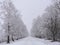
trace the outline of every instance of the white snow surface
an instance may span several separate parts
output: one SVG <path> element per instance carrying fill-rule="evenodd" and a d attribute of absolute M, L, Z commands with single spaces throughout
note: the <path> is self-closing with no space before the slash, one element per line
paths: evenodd
<path fill-rule="evenodd" d="M 21 39 L 16 41 L 9 44 L 1 43 L 0 45 L 60 45 L 60 42 L 51 42 L 48 40 L 40 39 L 32 37 L 26 37 L 28 38 Z"/>

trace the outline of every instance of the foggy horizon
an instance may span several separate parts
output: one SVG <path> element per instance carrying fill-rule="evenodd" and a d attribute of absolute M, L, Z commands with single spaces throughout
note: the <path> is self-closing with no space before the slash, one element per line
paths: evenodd
<path fill-rule="evenodd" d="M 30 30 L 32 25 L 33 19 L 37 17 L 39 14 L 41 16 L 43 14 L 46 7 L 50 5 L 49 4 L 52 2 L 48 0 L 13 0 L 13 2 L 15 5 L 15 6 L 18 10 L 18 12 L 19 10 L 22 16 L 22 19 L 24 23 L 27 27 L 28 30 Z M 46 4 L 46 2 L 47 2 L 47 3 Z"/>

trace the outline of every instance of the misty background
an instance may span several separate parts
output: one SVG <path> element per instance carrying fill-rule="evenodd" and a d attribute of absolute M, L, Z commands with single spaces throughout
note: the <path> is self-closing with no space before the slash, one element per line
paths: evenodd
<path fill-rule="evenodd" d="M 28 30 L 32 29 L 31 28 L 32 23 L 33 19 L 37 17 L 39 14 L 41 16 L 44 12 L 45 8 L 51 4 L 51 0 L 13 0 L 13 2 L 16 8 L 18 9 L 22 16 L 22 19 L 26 25 Z"/>

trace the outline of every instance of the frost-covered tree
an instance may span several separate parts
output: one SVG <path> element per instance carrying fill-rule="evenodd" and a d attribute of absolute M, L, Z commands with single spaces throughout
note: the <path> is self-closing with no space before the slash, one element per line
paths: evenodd
<path fill-rule="evenodd" d="M 42 28 L 43 30 L 42 25 L 42 19 L 39 15 L 36 20 L 35 18 L 32 25 L 31 34 L 34 38 L 35 37 L 41 38 L 45 36 L 42 35 L 44 35 L 42 31 L 43 31 Z"/>
<path fill-rule="evenodd" d="M 47 36 L 47 38 L 51 38 L 53 41 L 57 41 L 55 40 L 59 39 L 58 36 L 60 32 L 59 29 L 60 31 L 60 6 L 59 8 L 60 4 L 57 2 L 55 2 L 55 3 L 46 9 L 46 13 L 41 17 L 44 17 L 44 22 L 45 22 L 44 27 L 45 29 L 46 27 L 48 32 L 46 32 Z M 46 16 L 44 16 L 44 15 L 45 15 Z M 49 32 L 51 33 L 48 33 Z"/>
<path fill-rule="evenodd" d="M 48 7 L 47 7 L 45 11 L 47 11 L 39 18 L 41 19 L 36 19 L 38 20 L 34 22 L 32 28 L 32 32 L 33 36 L 38 37 L 43 37 L 47 39 L 52 39 L 54 41 L 59 40 L 60 38 L 59 34 L 60 36 L 60 0 L 59 1 L 57 0 L 52 1 L 55 2 L 53 4 Z"/>
<path fill-rule="evenodd" d="M 11 0 L 4 0 L 2 3 L 1 9 L 2 11 L 1 12 L 4 18 L 3 17 L 4 23 L 3 28 L 5 29 L 5 33 L 7 37 L 7 43 L 10 43 L 10 40 L 14 40 L 13 41 L 16 39 L 22 38 L 27 36 L 28 34 L 26 27 L 23 22 L 20 15 L 19 14 Z"/>
<path fill-rule="evenodd" d="M 47 26 L 50 31 L 51 32 L 53 41 L 57 41 L 55 40 L 60 39 L 59 37 L 60 33 L 59 29 L 60 31 L 60 0 L 58 1 L 59 0 L 55 0 L 54 3 L 54 4 L 47 8 L 47 15 L 49 15 L 49 18 L 48 16 L 49 20 L 47 19 L 47 21 L 50 21 L 47 25 Z"/>
<path fill-rule="evenodd" d="M 3 37 L 6 37 L 5 30 L 6 29 L 3 29 L 4 20 L 5 16 L 4 18 L 2 11 L 1 13 L 2 9 L 1 10 L 2 3 L 0 1 L 0 42 L 7 41 L 4 39 L 7 39 Z"/>

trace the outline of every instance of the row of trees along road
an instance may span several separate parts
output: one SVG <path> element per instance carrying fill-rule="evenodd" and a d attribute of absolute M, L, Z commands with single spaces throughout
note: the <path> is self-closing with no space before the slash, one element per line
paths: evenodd
<path fill-rule="evenodd" d="M 5 0 L 2 2 L 1 2 L 0 6 L 1 4 L 0 9 L 0 17 L 1 21 L 0 19 L 1 25 L 0 24 L 1 30 L 0 28 L 1 34 L 0 35 L 3 35 L 1 36 L 0 37 L 0 42 L 5 41 L 7 41 L 7 43 L 10 43 L 11 39 L 13 41 L 17 39 L 18 41 L 18 39 L 26 37 L 28 34 L 27 29 L 21 18 L 21 16 L 18 11 L 18 9 L 17 11 L 14 5 L 11 0 Z"/>
<path fill-rule="evenodd" d="M 33 37 L 44 38 L 54 40 L 52 41 L 60 40 L 60 0 L 53 0 L 52 2 L 54 3 L 52 4 L 48 7 L 46 9 L 44 14 L 40 17 L 38 15 L 37 19 L 34 19 L 33 25 L 31 31 Z"/>

